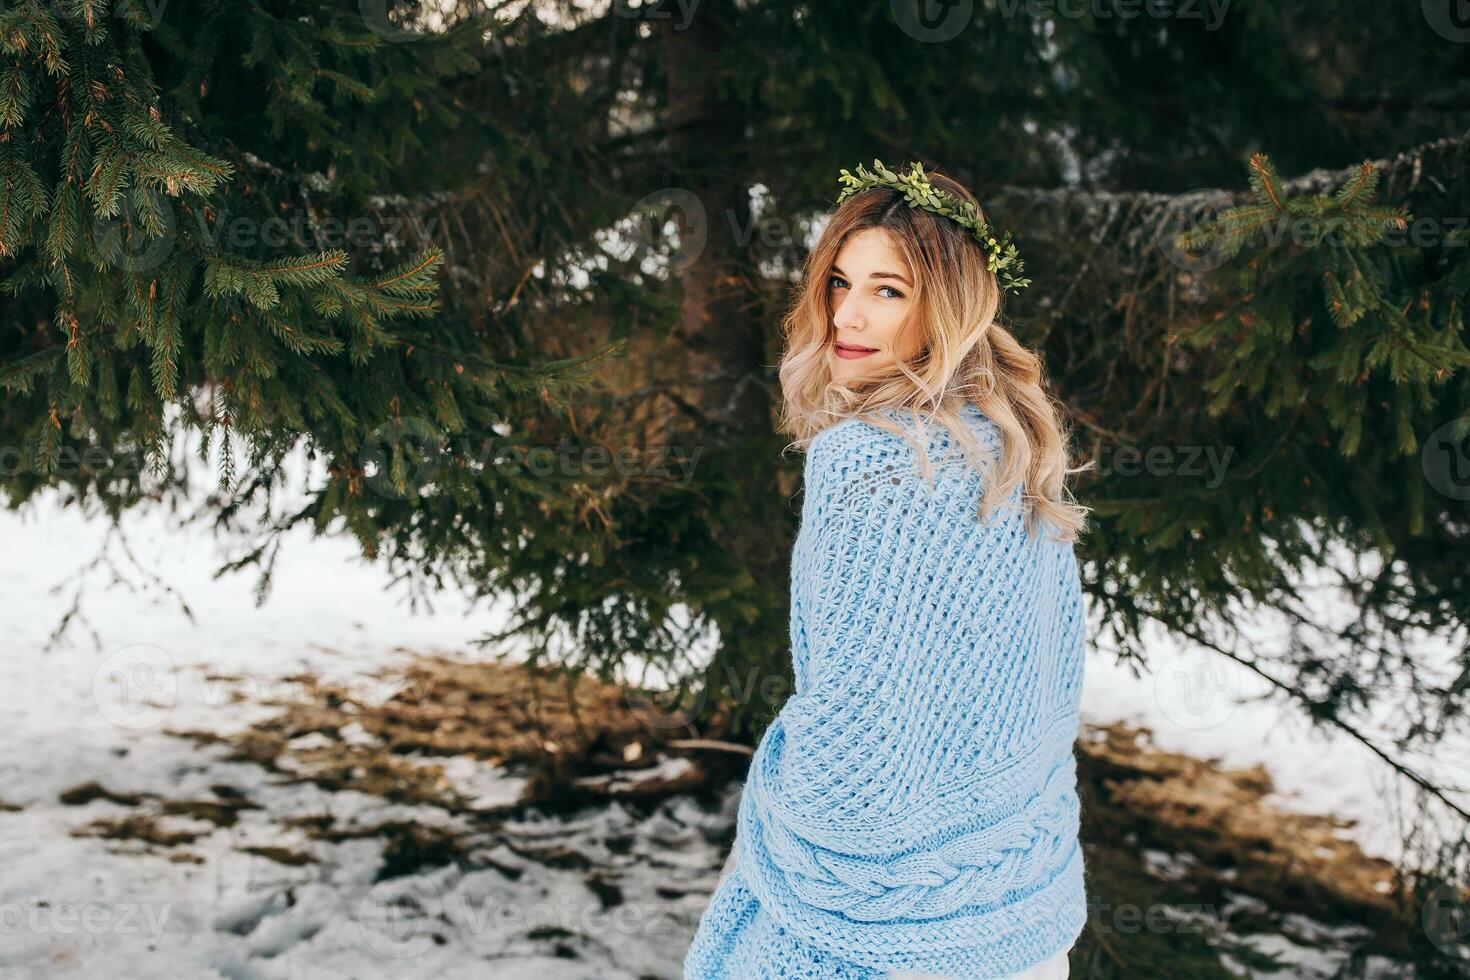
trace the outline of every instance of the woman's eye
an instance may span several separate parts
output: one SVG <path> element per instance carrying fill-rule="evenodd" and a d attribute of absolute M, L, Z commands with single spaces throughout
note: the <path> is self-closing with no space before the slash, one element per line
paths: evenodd
<path fill-rule="evenodd" d="M 839 276 L 829 276 L 828 281 L 828 285 L 834 289 L 849 289 L 847 280 Z M 903 300 L 904 294 L 893 287 L 878 287 L 878 294 L 883 296 L 883 289 L 888 289 L 888 295 L 884 298 L 889 298 L 889 300 Z"/>

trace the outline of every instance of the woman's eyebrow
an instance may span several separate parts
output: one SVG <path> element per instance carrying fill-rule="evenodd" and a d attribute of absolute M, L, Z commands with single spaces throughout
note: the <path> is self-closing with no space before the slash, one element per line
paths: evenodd
<path fill-rule="evenodd" d="M 868 278 L 873 279 L 894 279 L 912 288 L 912 284 L 908 278 L 899 273 L 879 271 L 870 273 Z M 845 279 L 850 278 L 839 267 L 834 264 L 832 268 L 832 272 Z"/>

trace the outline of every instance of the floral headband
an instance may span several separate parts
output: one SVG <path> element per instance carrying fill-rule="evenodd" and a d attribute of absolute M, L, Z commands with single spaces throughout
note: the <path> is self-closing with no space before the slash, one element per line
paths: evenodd
<path fill-rule="evenodd" d="M 911 208 L 920 207 L 952 220 L 968 230 L 988 257 L 987 266 L 996 275 L 1003 291 L 1017 292 L 1030 284 L 1030 279 L 1021 277 L 1024 265 L 1008 232 L 997 239 L 973 202 L 960 199 L 932 186 L 920 162 L 911 163 L 909 173 L 897 174 L 890 170 L 879 160 L 875 160 L 873 171 L 859 164 L 855 176 L 846 169 L 841 170 L 839 181 L 845 186 L 837 200 L 838 206 L 853 195 L 875 187 L 889 188 L 903 195 Z"/>

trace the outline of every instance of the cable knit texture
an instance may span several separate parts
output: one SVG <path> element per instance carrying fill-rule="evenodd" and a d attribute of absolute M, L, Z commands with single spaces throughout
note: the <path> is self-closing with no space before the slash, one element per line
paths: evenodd
<path fill-rule="evenodd" d="M 751 764 L 738 810 L 735 869 L 713 894 L 685 959 L 685 978 L 858 978 L 878 980 L 897 970 L 967 979 L 1007 977 L 1069 948 L 1082 930 L 1086 915 L 1075 761 L 1086 630 L 1073 545 L 1025 529 L 1019 489 L 982 523 L 977 518 L 983 476 L 961 457 L 946 429 L 929 420 L 923 428 L 936 478 L 926 481 L 910 442 L 861 420 L 847 419 L 817 434 L 808 449 L 802 518 L 793 553 L 790 621 L 795 691 L 765 732 Z M 970 405 L 963 412 L 992 459 L 999 459 L 1001 435 L 994 423 Z M 887 417 L 912 427 L 906 416 L 889 408 Z"/>

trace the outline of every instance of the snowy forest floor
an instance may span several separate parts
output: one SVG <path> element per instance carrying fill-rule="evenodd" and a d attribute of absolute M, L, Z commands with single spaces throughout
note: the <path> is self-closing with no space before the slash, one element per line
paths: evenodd
<path fill-rule="evenodd" d="M 521 666 L 406 654 L 401 663 L 351 683 L 304 674 L 279 679 L 262 702 L 248 703 L 249 678 L 212 672 L 202 679 L 250 721 L 232 730 L 169 727 L 107 749 L 105 766 L 75 769 L 55 797 L 3 803 L 7 902 L 22 892 L 55 897 L 25 915 L 43 926 L 12 935 L 0 955 L 5 975 L 218 976 L 233 978 L 416 976 L 592 977 L 674 977 L 729 845 L 744 755 L 670 746 L 664 732 L 650 729 L 617 688 L 584 678 L 574 687 Z M 1151 746 L 1146 731 L 1116 724 L 1092 729 L 1079 744 L 1093 925 L 1074 953 L 1074 976 L 1121 965 L 1133 976 L 1330 977 L 1355 957 L 1372 977 L 1409 976 L 1392 965 L 1411 938 L 1394 915 L 1395 869 L 1364 854 L 1336 819 L 1279 811 L 1264 800 L 1272 788 L 1264 767 L 1233 771 Z M 74 930 L 65 930 L 64 901 L 79 907 Z M 88 931 L 86 903 L 99 926 Z"/>
<path fill-rule="evenodd" d="M 0 517 L 12 559 L 0 572 L 0 599 L 11 627 L 0 665 L 7 737 L 0 749 L 0 977 L 312 978 L 674 978 L 734 833 L 735 802 L 748 755 L 669 743 L 690 733 L 651 725 L 619 690 L 582 677 L 569 694 L 565 680 L 455 652 L 478 623 L 469 610 L 413 618 L 383 599 L 382 574 L 355 562 L 348 547 L 313 542 L 281 568 L 270 603 L 246 610 L 239 580 L 211 580 L 218 545 L 205 533 L 146 533 L 130 555 L 186 587 L 180 597 L 113 557 L 77 573 L 105 536 L 83 517 L 46 508 L 37 515 Z M 1268 745 L 1281 706 L 1237 706 L 1208 730 L 1171 731 L 1158 694 L 1090 661 L 1079 759 L 1092 915 L 1073 957 L 1073 977 L 1407 977 L 1426 943 L 1453 950 L 1460 936 L 1405 909 L 1391 845 L 1392 780 L 1349 745 L 1291 733 Z M 52 631 L 75 608 L 59 643 Z"/>

